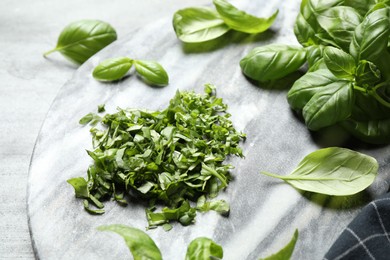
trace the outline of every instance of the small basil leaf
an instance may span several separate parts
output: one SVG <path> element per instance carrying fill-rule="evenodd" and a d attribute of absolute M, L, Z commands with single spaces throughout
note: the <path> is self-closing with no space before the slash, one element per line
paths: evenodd
<path fill-rule="evenodd" d="M 256 80 L 263 81 L 279 79 L 299 69 L 306 61 L 306 49 L 298 47 L 283 45 L 278 45 L 273 45 L 263 46 L 254 49 L 241 60 L 240 63 L 241 68 L 244 74 L 249 77 Z"/>
<path fill-rule="evenodd" d="M 367 188 L 374 180 L 378 171 L 378 163 L 373 157 L 351 150 L 345 148 L 333 147 L 318 150 L 308 155 L 302 160 L 294 171 L 290 175 L 284 176 L 277 175 L 265 172 L 263 174 L 281 179 L 298 189 L 308 191 L 329 195 L 344 196 L 355 194 Z"/>
<path fill-rule="evenodd" d="M 144 232 L 138 229 L 132 227 L 116 224 L 105 226 L 99 226 L 97 229 L 100 231 L 108 231 L 116 233 L 121 236 L 122 236 L 134 259 L 135 260 L 142 260 L 149 259 L 158 260 L 162 260 L 162 256 L 160 251 L 153 240 Z"/>
<path fill-rule="evenodd" d="M 100 122 L 101 121 L 101 117 L 94 113 L 89 113 L 83 117 L 79 120 L 79 124 L 84 125 L 88 124 L 89 123 L 93 126 Z"/>
<path fill-rule="evenodd" d="M 139 60 L 135 60 L 134 62 L 135 64 L 135 68 L 138 74 L 139 74 L 144 78 L 147 83 L 154 85 L 158 85 L 163 86 L 168 84 L 169 82 L 169 78 L 167 73 L 164 69 L 159 63 L 152 61 Z"/>
<path fill-rule="evenodd" d="M 263 32 L 267 30 L 271 26 L 275 20 L 278 14 L 278 9 L 274 14 L 267 18 L 262 18 L 256 17 L 238 9 L 229 3 L 225 0 L 212 0 L 218 12 L 222 18 L 225 23 L 231 28 L 237 31 L 254 34 Z"/>
<path fill-rule="evenodd" d="M 325 48 L 325 46 L 321 45 L 313 45 L 306 48 L 307 52 L 307 60 L 309 67 L 313 66 L 319 60 L 323 58 L 323 52 Z"/>
<path fill-rule="evenodd" d="M 320 40 L 316 37 L 316 33 L 315 31 L 308 22 L 302 14 L 300 12 L 297 17 L 296 21 L 294 25 L 294 33 L 297 39 L 300 44 L 306 47 L 309 46 L 319 44 Z"/>
<path fill-rule="evenodd" d="M 186 255 L 185 260 L 189 260 L 218 259 L 222 259 L 223 257 L 223 248 L 212 240 L 208 238 L 204 237 L 200 237 L 195 239 L 194 239 L 188 246 Z"/>
<path fill-rule="evenodd" d="M 315 94 L 311 98 L 304 107 L 302 113 L 307 127 L 311 130 L 318 130 L 344 120 L 348 118 L 351 114 L 354 101 L 354 93 L 352 83 L 348 81 L 343 81 L 339 80 L 332 83 L 321 89 Z"/>
<path fill-rule="evenodd" d="M 353 80 L 356 66 L 355 65 L 355 61 L 353 57 L 349 54 L 337 48 L 333 47 L 326 47 L 324 51 L 324 60 L 327 66 L 327 67 L 336 77 L 344 79 Z"/>
<path fill-rule="evenodd" d="M 303 109 L 307 102 L 319 91 L 334 82 L 338 80 L 328 69 L 321 69 L 316 71 L 307 73 L 295 82 L 291 89 L 289 91 L 287 96 L 288 102 L 292 109 L 299 110 Z"/>
<path fill-rule="evenodd" d="M 96 53 L 117 39 L 117 34 L 113 27 L 105 22 L 97 20 L 83 20 L 74 22 L 65 27 L 61 33 L 58 39 L 56 48 L 43 54 L 46 56 L 52 52 L 59 51 L 64 56 L 70 60 L 78 64 L 82 64 L 83 63 Z"/>
<path fill-rule="evenodd" d="M 132 59 L 125 57 L 122 57 L 118 58 L 113 58 L 105 60 L 95 67 L 93 71 L 93 77 L 98 80 L 103 81 L 113 81 L 118 80 L 124 77 L 130 69 L 132 67 L 133 61 Z"/>
<path fill-rule="evenodd" d="M 373 63 L 365 60 L 361 60 L 363 61 L 360 61 L 356 70 L 356 85 L 366 88 L 369 86 L 373 86 L 381 80 L 381 73 L 377 66 Z"/>
<path fill-rule="evenodd" d="M 380 57 L 381 53 L 385 50 L 387 46 L 390 29 L 388 13 L 387 9 L 383 8 L 375 11 L 365 17 L 362 23 L 356 27 L 350 47 L 350 54 L 354 57 L 356 61 L 364 60 L 368 60 L 373 62 Z"/>
<path fill-rule="evenodd" d="M 340 123 L 343 128 L 344 128 L 355 137 L 368 143 L 377 144 L 388 144 L 390 139 L 390 118 L 386 119 L 379 120 L 377 119 L 375 120 L 359 121 L 355 119 L 351 118 L 347 120 Z"/>
<path fill-rule="evenodd" d="M 295 248 L 296 243 L 298 238 L 298 230 L 296 229 L 291 240 L 290 241 L 285 247 L 278 252 L 268 257 L 264 258 L 260 258 L 260 260 L 287 260 L 291 259 L 291 257 Z"/>
<path fill-rule="evenodd" d="M 327 67 L 323 58 L 322 58 L 318 60 L 311 66 L 310 67 L 308 71 L 309 72 L 313 72 L 319 70 L 324 69 L 328 70 L 328 67 Z"/>
<path fill-rule="evenodd" d="M 329 9 L 321 13 L 316 17 L 320 25 L 332 38 L 338 46 L 342 47 L 345 51 L 349 51 L 349 46 L 351 42 L 355 28 L 361 23 L 362 17 L 351 7 L 341 6 L 337 6 Z"/>
<path fill-rule="evenodd" d="M 203 42 L 211 40 L 219 37 L 228 32 L 230 29 L 221 18 L 219 14 L 211 8 L 201 7 L 194 8 L 188 8 L 177 11 L 174 15 L 173 20 L 173 26 L 176 34 L 179 39 L 184 42 Z"/>
<path fill-rule="evenodd" d="M 82 177 L 78 177 L 76 178 L 72 178 L 66 181 L 72 185 L 75 191 L 75 194 L 77 198 L 89 198 L 89 193 L 88 184 L 86 180 Z"/>

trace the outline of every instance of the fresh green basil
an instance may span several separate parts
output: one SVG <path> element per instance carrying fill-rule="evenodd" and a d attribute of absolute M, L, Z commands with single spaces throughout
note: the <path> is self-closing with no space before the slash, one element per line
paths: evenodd
<path fill-rule="evenodd" d="M 81 198 L 89 198 L 89 193 L 88 184 L 86 180 L 82 177 L 78 177 L 74 178 L 67 180 L 68 183 L 72 185 L 75 191 L 75 193 L 76 197 Z"/>
<path fill-rule="evenodd" d="M 93 126 L 100 122 L 102 118 L 100 116 L 93 113 L 89 113 L 83 117 L 79 120 L 79 124 L 86 125 L 89 123 L 89 124 Z"/>
<path fill-rule="evenodd" d="M 388 12 L 389 11 L 385 8 L 374 11 L 367 16 L 366 16 L 361 24 L 357 26 L 354 32 L 352 41 L 350 47 L 350 54 L 354 57 L 356 61 L 365 60 L 375 62 L 386 49 L 388 43 L 390 28 Z"/>
<path fill-rule="evenodd" d="M 359 14 L 363 16 L 365 15 L 377 4 L 378 0 L 366 0 L 362 1 L 350 0 L 344 0 L 344 5 L 347 6 L 354 8 Z"/>
<path fill-rule="evenodd" d="M 135 60 L 134 62 L 137 73 L 142 76 L 147 83 L 154 85 L 163 86 L 168 84 L 169 82 L 169 78 L 167 73 L 162 66 L 158 63 L 153 61 L 139 60 Z"/>
<path fill-rule="evenodd" d="M 113 224 L 114 225 L 102 226 L 98 227 L 98 231 L 108 231 L 116 233 L 121 236 L 124 240 L 132 255 L 135 260 L 148 260 L 146 259 L 155 260 L 162 260 L 162 256 L 160 250 L 152 239 L 144 232 L 138 229 L 123 225 Z"/>
<path fill-rule="evenodd" d="M 366 89 L 374 85 L 379 82 L 380 82 L 381 78 L 381 72 L 377 66 L 373 63 L 365 60 L 363 60 L 359 62 L 359 63 L 356 70 L 356 84 Z"/>
<path fill-rule="evenodd" d="M 323 194 L 341 196 L 353 195 L 367 188 L 374 180 L 377 174 L 378 168 L 378 163 L 374 158 L 364 154 L 344 148 L 335 147 L 331 147 L 318 150 L 308 155 L 302 160 L 294 171 L 290 175 L 282 176 L 264 172 L 262 174 L 281 179 L 285 181 L 294 187 L 301 190 L 314 192 Z"/>
<path fill-rule="evenodd" d="M 117 35 L 116 32 L 112 26 L 105 22 L 97 20 L 81 20 L 70 24 L 64 28 L 59 37 L 55 48 L 45 53 L 44 56 L 57 51 L 70 60 L 78 64 L 82 64 L 83 63 L 96 53 L 117 39 Z"/>
<path fill-rule="evenodd" d="M 204 237 L 200 237 L 195 239 L 189 244 L 185 258 L 185 260 L 196 260 L 217 259 L 222 259 L 223 257 L 223 248 L 212 240 L 208 238 Z"/>
<path fill-rule="evenodd" d="M 224 200 L 207 201 L 205 196 L 198 197 L 196 209 L 201 212 L 206 212 L 211 210 L 215 211 L 220 214 L 225 215 L 226 215 L 229 213 L 230 209 L 229 203 Z"/>
<path fill-rule="evenodd" d="M 216 9 L 222 18 L 225 23 L 231 28 L 237 31 L 254 34 L 263 32 L 267 30 L 274 22 L 278 14 L 278 10 L 268 18 L 262 18 L 256 17 L 238 9 L 229 3 L 225 0 L 213 0 L 214 6 L 215 4 Z"/>
<path fill-rule="evenodd" d="M 194 7 L 180 10 L 175 13 L 173 17 L 173 26 L 177 36 L 181 41 L 186 42 L 202 42 L 211 40 L 219 37 L 228 32 L 230 29 L 221 18 L 219 14 L 214 10 L 210 8 L 204 7 Z"/>
<path fill-rule="evenodd" d="M 285 247 L 278 252 L 268 257 L 264 258 L 260 258 L 259 260 L 287 260 L 291 259 L 291 257 L 294 251 L 296 243 L 298 239 L 298 230 L 296 229 L 291 240 L 290 241 Z"/>
<path fill-rule="evenodd" d="M 306 51 L 304 48 L 284 45 L 279 45 L 275 44 L 256 48 L 246 55 L 240 62 L 241 69 L 246 76 L 256 80 L 263 81 L 279 79 L 299 69 L 303 65 L 306 60 Z"/>
<path fill-rule="evenodd" d="M 337 77 L 343 79 L 347 79 L 352 81 L 354 78 L 355 71 L 356 67 L 356 64 L 354 58 L 349 54 L 337 48 L 333 47 L 326 47 L 324 51 L 324 61 L 326 64 L 328 69 Z"/>
<path fill-rule="evenodd" d="M 355 120 L 353 117 L 347 120 L 340 123 L 346 129 L 354 136 L 359 139 L 369 143 L 378 144 L 388 143 L 390 139 L 390 119 L 382 119 L 362 121 Z"/>
<path fill-rule="evenodd" d="M 133 64 L 133 60 L 127 57 L 121 57 L 119 58 L 114 58 L 105 60 L 95 67 L 93 71 L 93 77 L 98 80 L 103 81 L 113 81 L 121 79 L 126 75 L 132 66 Z"/>

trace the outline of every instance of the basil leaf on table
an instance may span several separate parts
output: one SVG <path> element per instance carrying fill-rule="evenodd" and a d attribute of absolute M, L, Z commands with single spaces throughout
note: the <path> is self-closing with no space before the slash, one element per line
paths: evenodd
<path fill-rule="evenodd" d="M 241 69 L 246 76 L 256 80 L 263 81 L 279 79 L 299 69 L 306 61 L 306 50 L 301 47 L 274 44 L 266 46 L 258 47 L 249 52 L 240 62 Z"/>
<path fill-rule="evenodd" d="M 327 66 L 327 67 L 336 77 L 344 79 L 353 80 L 356 66 L 354 58 L 349 54 L 337 48 L 333 47 L 326 47 L 324 51 L 324 60 Z"/>
<path fill-rule="evenodd" d="M 383 8 L 375 11 L 371 13 L 366 17 L 364 19 L 362 23 L 356 27 L 350 47 L 350 54 L 354 57 L 356 61 L 365 60 L 374 62 L 381 54 L 387 47 L 388 41 L 389 40 L 390 24 L 387 8 Z"/>
<path fill-rule="evenodd" d="M 180 10 L 175 13 L 173 17 L 173 26 L 177 36 L 181 41 L 186 42 L 202 42 L 211 40 L 217 38 L 226 33 L 230 30 L 230 29 L 221 18 L 219 14 L 211 8 L 203 7 L 194 7 Z"/>
<path fill-rule="evenodd" d="M 105 60 L 95 67 L 93 71 L 93 77 L 98 80 L 103 81 L 113 81 L 118 80 L 124 77 L 133 65 L 133 60 L 127 57 L 122 57 L 118 58 L 113 58 Z"/>
<path fill-rule="evenodd" d="M 138 74 L 139 74 L 149 83 L 155 85 L 163 86 L 168 84 L 169 82 L 169 78 L 167 73 L 164 69 L 159 63 L 152 61 L 138 60 L 134 60 L 135 68 Z"/>
<path fill-rule="evenodd" d="M 330 195 L 342 196 L 353 195 L 367 188 L 374 180 L 378 171 L 378 163 L 373 157 L 351 150 L 345 148 L 333 147 L 318 150 L 308 155 L 302 160 L 294 171 L 290 175 L 282 176 L 266 172 L 261 172 L 262 174 L 281 179 L 285 181 L 294 187 L 301 190 Z"/>
<path fill-rule="evenodd" d="M 68 183 L 72 185 L 75 191 L 75 193 L 76 197 L 81 198 L 89 198 L 89 193 L 88 184 L 86 180 L 82 177 L 78 177 L 74 178 L 67 180 Z"/>
<path fill-rule="evenodd" d="M 212 240 L 208 238 L 204 237 L 200 237 L 195 239 L 188 245 L 188 246 L 186 255 L 185 260 L 193 260 L 214 259 L 222 259 L 223 257 L 223 248 Z"/>
<path fill-rule="evenodd" d="M 135 260 L 142 260 L 149 259 L 158 260 L 162 260 L 162 256 L 160 251 L 153 240 L 144 232 L 138 229 L 123 225 L 117 224 L 112 225 L 104 226 L 97 227 L 99 231 L 108 231 L 116 233 L 121 236 L 122 236 L 134 259 Z"/>
<path fill-rule="evenodd" d="M 285 247 L 278 252 L 268 257 L 264 258 L 260 258 L 259 260 L 289 260 L 291 257 L 295 248 L 296 243 L 298 239 L 298 230 L 296 229 L 291 240 L 290 241 Z"/>
<path fill-rule="evenodd" d="M 225 23 L 231 28 L 237 31 L 253 34 L 260 33 L 265 31 L 272 25 L 276 18 L 278 14 L 278 9 L 274 14 L 267 18 L 260 18 L 249 14 L 236 8 L 225 0 L 213 0 L 214 6 L 215 4 L 216 9 L 222 18 Z"/>
<path fill-rule="evenodd" d="M 45 57 L 49 54 L 57 51 L 70 60 L 78 64 L 82 64 L 83 63 L 96 53 L 117 39 L 117 35 L 116 32 L 112 26 L 105 22 L 97 20 L 81 20 L 70 24 L 64 28 L 59 37 L 55 48 L 43 54 Z"/>

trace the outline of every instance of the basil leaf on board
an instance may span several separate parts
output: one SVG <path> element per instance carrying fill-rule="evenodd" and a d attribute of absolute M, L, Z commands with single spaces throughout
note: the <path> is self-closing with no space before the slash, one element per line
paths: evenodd
<path fill-rule="evenodd" d="M 362 17 L 357 13 L 355 9 L 351 7 L 341 6 L 337 6 L 329 9 L 321 13 L 317 17 L 320 26 L 330 35 L 337 45 L 343 48 L 343 50 L 348 51 L 353 35 L 355 28 L 362 22 Z"/>
<path fill-rule="evenodd" d="M 133 61 L 133 60 L 127 57 L 121 57 L 117 58 L 113 58 L 105 60 L 98 64 L 93 71 L 93 77 L 98 80 L 103 81 L 113 81 L 118 80 L 124 77 L 130 69 L 132 67 Z"/>
<path fill-rule="evenodd" d="M 258 47 L 249 52 L 240 62 L 241 69 L 246 76 L 256 80 L 263 81 L 279 79 L 299 69 L 306 61 L 306 49 L 299 47 L 275 44 L 266 46 Z"/>
<path fill-rule="evenodd" d="M 162 260 L 162 256 L 160 251 L 153 240 L 144 232 L 136 228 L 118 224 L 112 224 L 114 225 L 100 226 L 97 229 L 100 231 L 108 231 L 116 233 L 121 236 L 122 236 L 134 259 L 135 260 L 144 260 L 149 259 L 158 260 Z"/>
<path fill-rule="evenodd" d="M 188 246 L 186 255 L 185 260 L 191 260 L 222 259 L 223 257 L 223 248 L 212 240 L 208 238 L 204 237 L 201 237 L 194 239 Z"/>
<path fill-rule="evenodd" d="M 297 189 L 329 195 L 342 196 L 353 195 L 367 188 L 374 180 L 378 171 L 378 164 L 375 158 L 369 156 L 349 149 L 336 147 L 331 147 L 318 150 L 308 155 L 302 160 L 294 171 L 290 175 L 282 176 L 266 172 L 262 172 L 262 174 L 281 179 L 285 181 Z"/>
<path fill-rule="evenodd" d="M 44 53 L 45 58 L 49 54 L 57 51 L 70 60 L 78 64 L 82 64 L 83 63 L 96 53 L 117 39 L 117 35 L 115 29 L 109 24 L 105 22 L 97 20 L 80 20 L 72 23 L 65 27 L 59 36 L 56 47 L 54 49 Z"/>
<path fill-rule="evenodd" d="M 167 73 L 164 69 L 159 63 L 152 61 L 138 60 L 134 60 L 135 68 L 138 74 L 141 75 L 146 82 L 153 85 L 163 86 L 168 84 L 169 82 L 169 78 Z"/>
<path fill-rule="evenodd" d="M 217 11 L 220 15 L 224 22 L 231 28 L 237 31 L 253 34 L 260 33 L 265 31 L 272 25 L 276 18 L 278 14 L 278 10 L 268 18 L 260 18 L 249 14 L 236 8 L 225 0 L 212 0 L 215 6 Z"/>
<path fill-rule="evenodd" d="M 350 54 L 354 57 L 356 61 L 365 60 L 375 62 L 375 61 L 387 47 L 389 37 L 390 27 L 388 12 L 387 8 L 383 8 L 375 11 L 365 17 L 362 23 L 356 27 L 350 47 Z"/>
<path fill-rule="evenodd" d="M 175 32 L 177 36 L 181 41 L 190 43 L 199 42 L 203 42 L 211 40 L 219 37 L 228 32 L 230 29 L 221 18 L 219 14 L 211 8 L 203 7 L 194 7 L 180 10 L 175 13 L 173 17 L 173 25 Z"/>
<path fill-rule="evenodd" d="M 291 108 L 297 110 L 302 110 L 308 101 L 319 91 L 334 82 L 338 80 L 328 69 L 320 69 L 313 72 L 307 73 L 295 82 L 292 87 L 289 91 L 287 95 L 288 102 Z"/>
<path fill-rule="evenodd" d="M 287 260 L 291 259 L 291 257 L 295 248 L 296 243 L 298 239 L 298 230 L 296 229 L 291 240 L 290 241 L 285 247 L 278 252 L 268 257 L 264 258 L 260 258 L 259 260 Z"/>
<path fill-rule="evenodd" d="M 349 54 L 337 48 L 333 47 L 326 47 L 324 51 L 324 60 L 326 64 L 328 69 L 337 77 L 343 79 L 353 80 L 354 78 L 355 69 L 356 67 L 354 58 Z"/>
<path fill-rule="evenodd" d="M 74 178 L 67 180 L 68 183 L 72 185 L 75 191 L 75 194 L 77 198 L 89 198 L 89 193 L 88 184 L 86 180 L 82 177 L 77 177 L 75 178 Z"/>
<path fill-rule="evenodd" d="M 354 97 L 353 84 L 349 81 L 339 80 L 327 85 L 326 88 L 321 89 L 316 93 L 311 98 L 304 107 L 302 113 L 307 127 L 311 130 L 318 130 L 325 127 L 330 126 L 346 119 L 351 115 L 354 102 Z"/>

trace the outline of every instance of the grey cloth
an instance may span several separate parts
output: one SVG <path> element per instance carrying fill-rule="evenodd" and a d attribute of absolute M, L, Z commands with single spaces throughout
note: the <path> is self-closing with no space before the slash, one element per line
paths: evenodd
<path fill-rule="evenodd" d="M 390 260 L 390 192 L 384 196 L 368 204 L 348 226 L 342 233 L 332 246 L 325 256 L 325 259 L 331 260 L 342 259 L 379 259 Z"/>

